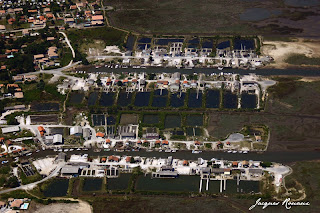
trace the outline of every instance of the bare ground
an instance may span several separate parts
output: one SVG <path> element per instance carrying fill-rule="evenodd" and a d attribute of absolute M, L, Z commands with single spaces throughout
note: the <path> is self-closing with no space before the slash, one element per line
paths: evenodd
<path fill-rule="evenodd" d="M 79 203 L 57 203 L 46 205 L 44 205 L 33 202 L 28 211 L 25 212 L 27 213 L 52 213 L 88 213 L 92 212 L 92 207 L 86 202 L 80 200 Z"/>
<path fill-rule="evenodd" d="M 264 55 L 268 55 L 274 58 L 274 63 L 270 65 L 271 67 L 276 68 L 282 69 L 290 67 L 290 65 L 284 61 L 292 54 L 303 54 L 308 57 L 313 57 L 315 58 L 320 57 L 320 41 L 318 40 L 305 40 L 300 38 L 295 41 L 291 42 L 277 41 L 267 41 L 263 42 L 263 46 L 262 46 L 261 50 Z"/>

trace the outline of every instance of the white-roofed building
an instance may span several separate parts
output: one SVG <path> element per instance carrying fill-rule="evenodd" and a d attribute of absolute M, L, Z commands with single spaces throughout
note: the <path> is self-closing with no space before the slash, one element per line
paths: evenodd
<path fill-rule="evenodd" d="M 76 127 L 71 127 L 70 130 L 70 135 L 81 136 L 82 134 L 82 130 L 83 132 L 82 127 L 78 126 L 74 126 Z"/>
<path fill-rule="evenodd" d="M 63 139 L 61 134 L 55 134 L 53 137 L 53 144 L 62 144 L 63 143 Z"/>
<path fill-rule="evenodd" d="M 2 128 L 2 133 L 4 134 L 16 132 L 20 131 L 20 127 L 18 126 L 12 126 L 14 127 L 10 127 Z"/>

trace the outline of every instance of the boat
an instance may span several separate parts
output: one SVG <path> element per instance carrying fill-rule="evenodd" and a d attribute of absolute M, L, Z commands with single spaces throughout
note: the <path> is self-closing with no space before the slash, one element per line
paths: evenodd
<path fill-rule="evenodd" d="M 96 152 L 100 152 L 102 150 L 100 149 L 95 149 L 92 151 Z"/>
<path fill-rule="evenodd" d="M 88 151 L 88 149 L 86 148 L 82 149 L 85 151 Z"/>
<path fill-rule="evenodd" d="M 152 152 L 154 150 L 151 149 L 147 149 L 146 152 Z"/>
<path fill-rule="evenodd" d="M 160 149 L 159 148 L 159 152 L 162 152 L 164 150 Z"/>
<path fill-rule="evenodd" d="M 57 152 L 57 149 L 52 150 L 55 152 Z"/>
<path fill-rule="evenodd" d="M 71 151 L 69 152 L 73 151 L 75 150 L 71 148 L 69 151 Z"/>
<path fill-rule="evenodd" d="M 243 154 L 247 154 L 249 152 L 247 151 L 243 151 Z"/>
<path fill-rule="evenodd" d="M 61 152 L 64 150 L 60 149 L 57 151 Z"/>
<path fill-rule="evenodd" d="M 168 153 L 172 151 L 170 149 L 166 149 L 165 152 Z"/>
<path fill-rule="evenodd" d="M 70 150 L 68 149 L 64 149 L 64 152 L 68 152 Z"/>
<path fill-rule="evenodd" d="M 175 152 L 178 150 L 174 149 L 170 151 L 173 153 L 177 153 Z"/>
<path fill-rule="evenodd" d="M 202 152 L 201 150 L 192 150 L 193 155 L 194 154 L 198 154 Z"/>
<path fill-rule="evenodd" d="M 79 148 L 75 150 L 80 151 L 81 151 L 81 148 Z"/>
<path fill-rule="evenodd" d="M 231 153 L 237 153 L 237 151 L 235 150 Z"/>
<path fill-rule="evenodd" d="M 230 153 L 233 151 L 229 150 L 226 152 Z"/>
<path fill-rule="evenodd" d="M 220 66 L 219 65 L 218 70 L 223 70 L 223 68 L 224 67 Z"/>
<path fill-rule="evenodd" d="M 241 149 L 239 152 L 240 153 L 242 153 Z"/>

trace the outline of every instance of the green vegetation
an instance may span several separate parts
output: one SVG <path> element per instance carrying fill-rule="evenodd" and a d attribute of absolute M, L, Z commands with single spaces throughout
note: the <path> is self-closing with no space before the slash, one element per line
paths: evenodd
<path fill-rule="evenodd" d="M 62 52 L 60 57 L 62 58 L 60 65 L 63 67 L 68 65 L 73 58 L 71 51 L 68 47 L 68 50 L 67 48 L 63 48 Z"/>
<path fill-rule="evenodd" d="M 320 65 L 320 58 L 314 58 L 308 57 L 303 54 L 292 54 L 284 61 L 287 63 L 294 65 Z"/>
<path fill-rule="evenodd" d="M 11 170 L 10 166 L 4 166 L 0 167 L 0 174 L 4 174 L 5 176 L 5 174 L 9 174 L 9 173 Z"/>
<path fill-rule="evenodd" d="M 28 178 L 20 168 L 19 168 L 21 183 L 24 185 L 38 181 L 42 179 L 41 175 L 37 172 L 35 168 L 34 167 L 35 174 L 31 176 L 28 176 Z"/>
<path fill-rule="evenodd" d="M 34 101 L 52 101 L 56 100 L 59 101 L 63 101 L 65 97 L 66 96 L 62 95 L 57 91 L 56 84 L 51 84 L 45 83 L 46 79 L 44 80 L 41 79 L 38 83 L 33 83 L 21 85 L 24 92 L 24 98 L 22 101 L 28 104 Z"/>
<path fill-rule="evenodd" d="M 105 27 L 93 28 L 82 30 L 72 30 L 68 31 L 68 37 L 74 45 L 75 44 L 80 44 L 83 42 L 92 42 L 95 40 L 101 40 L 105 42 L 105 45 L 113 45 L 122 46 L 124 41 L 125 35 L 127 35 L 123 32 L 106 26 Z"/>
<path fill-rule="evenodd" d="M 276 78 L 275 80 L 279 81 L 278 82 L 277 84 L 273 86 L 268 89 L 269 93 L 273 95 L 276 98 L 282 98 L 286 96 L 295 91 L 297 86 L 296 82 L 294 78 Z"/>
<path fill-rule="evenodd" d="M 289 193 L 290 193 L 297 198 L 301 197 L 303 193 L 304 190 L 306 194 L 306 199 L 312 203 L 315 203 L 320 201 L 320 196 L 319 192 L 320 188 L 320 178 L 319 174 L 320 170 L 320 166 L 319 162 L 315 161 L 310 161 L 312 162 L 296 162 L 292 167 L 293 171 L 291 175 L 290 175 L 285 178 L 286 187 L 289 191 Z M 318 211 L 320 207 L 318 206 Z"/>
<path fill-rule="evenodd" d="M 228 34 L 242 34 L 246 35 L 250 34 L 267 33 L 280 34 L 274 30 L 283 31 L 285 30 L 277 25 L 270 25 L 267 27 L 258 27 L 250 24 L 254 22 L 240 20 L 239 15 L 248 8 L 257 7 L 267 8 L 267 6 L 254 1 L 243 1 L 231 0 L 227 1 L 220 0 L 210 1 L 201 0 L 196 2 L 188 1 L 162 1 L 156 2 L 149 0 L 144 0 L 132 2 L 128 0 L 121 1 L 111 0 L 104 0 L 105 4 L 113 6 L 115 8 L 121 8 L 108 12 L 109 20 L 114 26 L 132 31 L 143 33 L 173 34 L 194 33 Z M 276 1 L 271 1 L 268 7 L 284 7 Z M 287 27 L 287 35 L 291 29 Z M 193 18 L 198 16 L 198 19 Z M 210 20 L 216 20 L 213 22 Z"/>

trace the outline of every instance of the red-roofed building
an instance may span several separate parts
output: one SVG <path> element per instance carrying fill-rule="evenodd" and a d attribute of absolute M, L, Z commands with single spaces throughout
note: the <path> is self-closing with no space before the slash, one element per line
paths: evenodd
<path fill-rule="evenodd" d="M 167 140 L 163 140 L 165 141 L 162 141 L 162 145 L 169 145 L 169 142 Z"/>
<path fill-rule="evenodd" d="M 105 135 L 105 134 L 101 132 L 97 132 L 96 135 L 96 137 L 104 137 Z"/>
<path fill-rule="evenodd" d="M 119 162 L 119 158 L 115 156 L 109 156 L 108 159 L 108 161 L 113 162 Z"/>
<path fill-rule="evenodd" d="M 94 16 L 93 15 L 91 19 L 93 20 L 91 21 L 103 21 L 104 19 L 102 15 L 95 15 Z"/>
<path fill-rule="evenodd" d="M 183 166 L 188 166 L 188 161 L 186 160 L 183 161 Z"/>
<path fill-rule="evenodd" d="M 131 157 L 129 156 L 126 157 L 126 162 L 129 163 L 130 163 L 131 159 Z"/>

